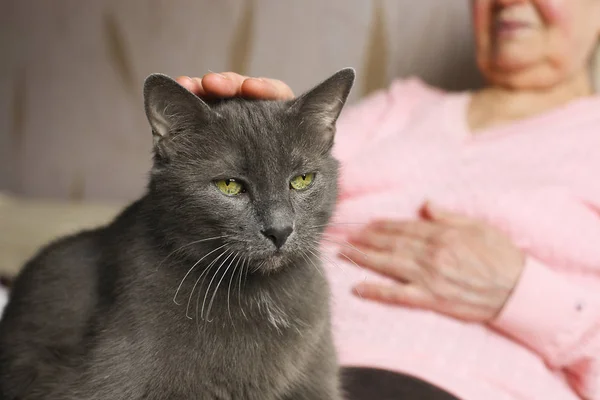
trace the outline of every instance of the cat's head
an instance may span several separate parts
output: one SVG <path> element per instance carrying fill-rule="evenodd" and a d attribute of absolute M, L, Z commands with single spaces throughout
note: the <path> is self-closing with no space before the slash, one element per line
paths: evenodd
<path fill-rule="evenodd" d="M 204 240 L 196 249 L 216 249 L 214 255 L 252 261 L 263 265 L 263 271 L 268 271 L 308 254 L 316 248 L 318 240 L 333 212 L 337 194 L 337 162 L 331 155 L 335 132 L 335 124 L 353 85 L 355 74 L 353 69 L 343 69 L 296 99 L 288 101 L 254 101 L 233 99 L 211 102 L 203 101 L 167 76 L 155 74 L 147 78 L 144 89 L 145 109 L 154 137 L 154 163 L 151 175 L 149 200 L 153 201 L 162 234 L 179 245 Z"/>

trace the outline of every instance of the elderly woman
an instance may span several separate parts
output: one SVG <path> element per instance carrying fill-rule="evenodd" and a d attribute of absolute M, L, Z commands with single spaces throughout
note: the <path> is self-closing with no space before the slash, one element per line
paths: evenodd
<path fill-rule="evenodd" d="M 346 366 L 374 368 L 399 373 L 396 387 L 388 373 L 355 375 L 363 384 L 349 386 L 358 397 L 378 399 L 386 389 L 414 400 L 420 396 L 402 391 L 424 381 L 466 400 L 526 399 L 537 400 L 600 399 L 600 99 L 594 93 L 590 68 L 600 33 L 600 0 L 473 0 L 473 11 L 478 63 L 488 86 L 476 92 L 449 94 L 433 89 L 414 79 L 398 81 L 346 111 L 339 121 L 335 152 L 342 163 L 341 193 L 336 222 L 324 242 L 340 247 L 336 259 L 327 245 L 323 256 L 340 267 L 329 270 L 334 296 L 334 324 L 341 363 Z M 269 99 L 293 97 L 291 90 L 280 81 L 210 73 L 201 79 L 182 77 L 178 81 L 201 96 L 240 96 Z M 424 398 L 453 398 L 441 391 Z M 366 223 L 359 230 L 354 223 Z"/>

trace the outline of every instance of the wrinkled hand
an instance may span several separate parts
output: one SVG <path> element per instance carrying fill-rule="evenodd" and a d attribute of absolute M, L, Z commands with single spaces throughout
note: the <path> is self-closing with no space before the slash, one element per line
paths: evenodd
<path fill-rule="evenodd" d="M 398 282 L 390 285 L 362 283 L 355 287 L 355 293 L 364 298 L 389 303 L 431 310 L 463 320 L 482 323 L 490 321 L 496 317 L 511 294 L 524 267 L 524 255 L 504 234 L 482 222 L 426 205 L 423 219 L 412 221 L 384 221 L 372 223 L 348 239 L 357 250 L 343 252 L 359 265 L 393 278 Z"/>
<path fill-rule="evenodd" d="M 275 79 L 248 77 L 231 72 L 215 73 L 212 72 L 205 75 L 201 78 L 192 78 L 184 76 L 177 78 L 177 82 L 192 92 L 201 97 L 208 98 L 216 98 L 241 97 L 254 99 L 277 100 L 285 100 L 292 99 L 294 95 L 290 87 L 283 82 Z"/>

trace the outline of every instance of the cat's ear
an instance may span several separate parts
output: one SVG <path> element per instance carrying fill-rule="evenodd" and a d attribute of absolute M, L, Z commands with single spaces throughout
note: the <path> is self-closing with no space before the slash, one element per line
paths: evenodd
<path fill-rule="evenodd" d="M 208 121 L 214 113 L 207 104 L 195 95 L 180 85 L 174 79 L 162 74 L 153 74 L 146 78 L 144 85 L 144 104 L 146 115 L 151 126 L 154 139 L 155 151 L 160 152 L 164 139 L 169 139 L 192 121 L 200 121 L 204 120 Z"/>
<path fill-rule="evenodd" d="M 352 68 L 346 68 L 341 70 L 303 94 L 296 99 L 291 101 L 290 111 L 297 113 L 303 123 L 308 122 L 311 127 L 311 131 L 317 134 L 321 135 L 321 139 L 330 146 L 332 144 L 335 133 L 335 124 L 345 104 L 355 80 L 355 70 Z"/>

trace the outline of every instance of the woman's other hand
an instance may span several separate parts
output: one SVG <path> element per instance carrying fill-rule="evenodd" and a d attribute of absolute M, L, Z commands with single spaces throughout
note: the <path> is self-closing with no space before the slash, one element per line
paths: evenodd
<path fill-rule="evenodd" d="M 265 78 L 256 78 L 244 76 L 236 73 L 231 72 L 215 73 L 212 72 L 205 75 L 201 78 L 192 78 L 185 76 L 177 78 L 177 82 L 200 97 L 209 98 L 243 97 L 253 99 L 278 100 L 288 100 L 294 97 L 293 92 L 289 86 L 280 80 Z"/>
<path fill-rule="evenodd" d="M 361 283 L 355 287 L 356 294 L 368 299 L 406 306 L 428 309 L 463 320 L 483 323 L 491 321 L 498 315 L 517 284 L 525 262 L 524 254 L 502 233 L 485 223 L 426 205 L 423 219 L 412 221 L 383 221 L 373 223 L 350 237 L 350 241 L 357 249 L 343 252 L 359 265 L 395 279 L 397 283 L 388 285 Z"/>

